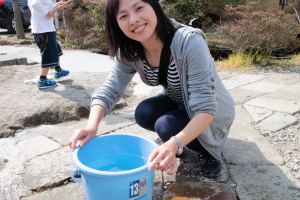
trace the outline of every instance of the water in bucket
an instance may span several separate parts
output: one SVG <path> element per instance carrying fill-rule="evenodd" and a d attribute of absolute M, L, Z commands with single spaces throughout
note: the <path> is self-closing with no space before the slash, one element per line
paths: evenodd
<path fill-rule="evenodd" d="M 87 200 L 152 200 L 153 187 L 154 181 L 154 169 L 149 173 L 148 168 L 150 164 L 147 160 L 148 157 L 157 146 L 157 144 L 153 141 L 144 137 L 128 134 L 109 134 L 96 137 L 86 144 L 84 148 L 77 147 L 73 153 L 73 160 L 75 168 L 72 172 L 72 179 L 76 182 L 82 182 L 85 194 Z M 76 174 L 80 175 L 82 177 L 76 179 Z"/>
<path fill-rule="evenodd" d="M 97 170 L 111 172 L 117 172 L 135 169 L 144 165 L 147 163 L 147 159 L 143 157 L 137 155 L 131 154 L 127 154 L 123 153 L 121 154 L 112 154 L 100 157 L 100 158 L 87 165 L 89 167 Z"/>

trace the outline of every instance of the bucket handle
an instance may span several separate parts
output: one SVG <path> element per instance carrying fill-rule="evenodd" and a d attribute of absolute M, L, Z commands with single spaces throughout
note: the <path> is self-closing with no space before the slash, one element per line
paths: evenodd
<path fill-rule="evenodd" d="M 73 169 L 71 173 L 71 177 L 75 183 L 76 182 L 81 183 L 82 181 L 81 174 L 79 170 L 77 169 Z"/>

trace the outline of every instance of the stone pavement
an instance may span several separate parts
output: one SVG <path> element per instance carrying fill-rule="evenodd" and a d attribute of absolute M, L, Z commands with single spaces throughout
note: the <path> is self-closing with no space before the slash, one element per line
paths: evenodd
<path fill-rule="evenodd" d="M 170 176 L 156 169 L 153 200 L 163 199 L 172 200 L 196 199 L 233 200 L 237 199 L 244 200 L 289 200 L 300 199 L 300 182 L 296 179 L 288 168 L 284 166 L 284 160 L 278 152 L 273 148 L 269 142 L 258 130 L 263 130 L 275 132 L 300 121 L 297 117 L 300 110 L 300 76 L 281 74 L 243 74 L 224 71 L 219 71 L 220 75 L 226 88 L 231 92 L 236 104 L 236 118 L 233 124 L 223 152 L 222 170 L 219 176 L 215 178 L 207 178 L 202 175 L 195 153 L 186 149 L 183 156 L 176 158 L 180 166 L 176 175 Z M 71 180 L 70 173 L 74 166 L 72 162 L 72 153 L 67 145 L 69 139 L 75 129 L 84 127 L 87 122 L 86 118 L 79 121 L 73 121 L 52 125 L 42 125 L 19 130 L 14 138 L 0 138 L 1 151 L 6 153 L 0 153 L 0 192 L 0 199 L 10 200 L 19 199 L 25 200 L 56 199 L 85 199 L 82 185 Z M 129 133 L 144 136 L 155 141 L 159 140 L 157 134 L 140 128 L 134 121 L 134 105 L 121 112 L 115 111 L 106 116 L 100 125 L 98 135 L 113 133 Z M 109 70 L 110 60 L 105 56 L 84 51 L 64 51 L 64 55 L 60 60 L 72 71 L 102 71 Z M 3 63 L 2 55 L 16 55 L 12 59 L 23 57 L 27 58 L 28 63 L 38 62 L 38 53 L 37 49 L 11 47 L 7 46 L 0 46 L 0 63 Z M 152 95 L 158 88 L 153 89 L 143 85 L 136 76 L 133 81 L 136 82 L 133 94 L 141 99 Z M 82 63 L 78 57 L 85 59 Z M 100 63 L 103 68 L 95 64 Z"/>

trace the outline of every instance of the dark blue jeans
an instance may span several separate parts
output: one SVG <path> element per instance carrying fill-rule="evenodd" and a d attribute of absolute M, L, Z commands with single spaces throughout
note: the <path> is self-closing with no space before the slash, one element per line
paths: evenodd
<path fill-rule="evenodd" d="M 182 109 L 168 97 L 164 95 L 158 95 L 142 101 L 137 107 L 135 113 L 135 119 L 138 125 L 146 129 L 151 131 L 155 131 L 164 142 L 169 140 L 173 136 L 174 136 L 184 129 L 187 124 L 189 123 L 190 119 L 185 109 L 183 107 Z M 197 138 L 196 138 L 187 145 L 188 148 L 195 151 L 202 151 L 202 146 Z"/>

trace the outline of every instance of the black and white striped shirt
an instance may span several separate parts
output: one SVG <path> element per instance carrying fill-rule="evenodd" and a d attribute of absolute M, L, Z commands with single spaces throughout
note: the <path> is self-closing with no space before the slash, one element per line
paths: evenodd
<path fill-rule="evenodd" d="M 182 89 L 181 87 L 179 74 L 174 62 L 173 57 L 169 65 L 167 79 L 168 84 L 166 89 L 167 91 L 168 97 L 176 103 L 180 108 L 185 108 L 182 95 Z M 145 71 L 145 76 L 148 81 L 151 85 L 156 86 L 159 84 L 159 67 L 149 67 L 146 61 L 143 62 L 144 65 Z"/>

